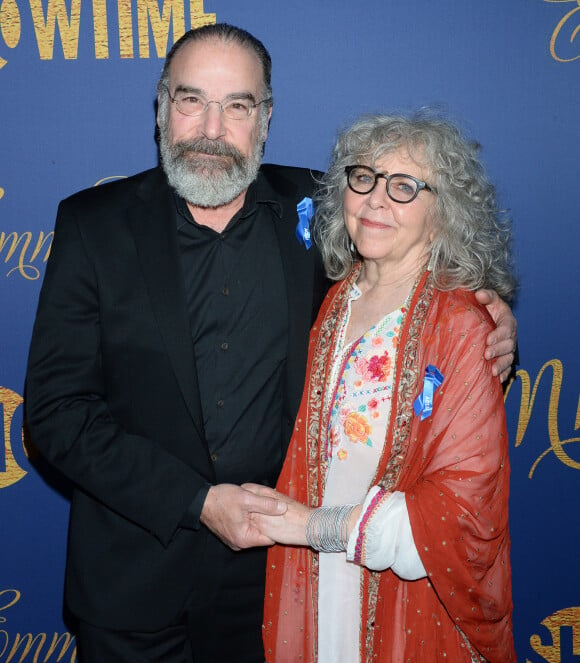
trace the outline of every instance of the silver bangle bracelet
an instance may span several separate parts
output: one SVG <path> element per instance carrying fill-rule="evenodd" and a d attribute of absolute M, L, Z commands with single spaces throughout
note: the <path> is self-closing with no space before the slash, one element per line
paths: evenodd
<path fill-rule="evenodd" d="M 346 550 L 348 541 L 348 525 L 350 517 L 357 505 L 346 504 L 335 506 L 325 506 L 314 509 L 309 516 L 306 526 L 305 533 L 307 542 L 310 547 L 321 552 L 342 552 Z"/>

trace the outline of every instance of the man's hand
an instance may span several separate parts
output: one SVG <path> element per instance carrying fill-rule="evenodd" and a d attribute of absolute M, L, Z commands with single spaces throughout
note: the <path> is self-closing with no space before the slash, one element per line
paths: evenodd
<path fill-rule="evenodd" d="M 517 322 L 509 306 L 499 296 L 494 290 L 478 290 L 475 294 L 478 301 L 485 306 L 496 325 L 496 329 L 487 336 L 487 347 L 485 351 L 485 359 L 496 359 L 492 366 L 493 375 L 499 375 L 502 382 L 508 379 L 515 356 L 517 341 Z"/>
<path fill-rule="evenodd" d="M 266 536 L 278 543 L 293 545 L 307 545 L 306 534 L 306 525 L 312 509 L 291 498 L 268 487 L 249 483 L 241 485 L 243 488 L 263 497 L 269 497 L 283 501 L 287 507 L 287 511 L 283 514 L 274 517 L 255 512 L 251 514 L 251 521 Z"/>
<path fill-rule="evenodd" d="M 200 520 L 209 529 L 225 544 L 235 551 L 251 547 L 272 545 L 274 541 L 261 533 L 251 521 L 251 514 L 255 512 L 273 516 L 283 515 L 287 509 L 287 505 L 283 502 L 268 496 L 259 496 L 239 486 L 231 484 L 219 484 L 210 488 L 202 509 Z"/>

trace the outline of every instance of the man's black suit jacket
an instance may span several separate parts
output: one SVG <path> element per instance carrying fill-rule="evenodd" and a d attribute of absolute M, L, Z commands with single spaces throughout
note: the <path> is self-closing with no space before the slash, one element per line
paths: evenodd
<path fill-rule="evenodd" d="M 74 614 L 95 625 L 130 630 L 157 629 L 169 624 L 195 586 L 203 593 L 203 581 L 212 571 L 204 555 L 209 530 L 184 530 L 178 525 L 200 487 L 215 481 L 204 434 L 196 370 L 168 184 L 160 168 L 124 180 L 80 192 L 60 203 L 53 245 L 43 284 L 30 352 L 26 394 L 26 415 L 33 442 L 43 455 L 73 482 L 66 589 L 66 602 Z M 307 352 L 308 332 L 328 286 L 315 248 L 308 250 L 295 238 L 296 203 L 313 192 L 314 179 L 308 170 L 264 165 L 259 176 L 283 208 L 282 218 L 275 222 L 285 279 L 289 324 L 289 343 L 284 396 L 284 423 L 289 439 L 302 392 Z"/>

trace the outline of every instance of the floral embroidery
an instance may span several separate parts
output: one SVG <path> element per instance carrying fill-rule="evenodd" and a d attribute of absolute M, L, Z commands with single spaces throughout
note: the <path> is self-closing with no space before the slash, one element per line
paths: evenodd
<path fill-rule="evenodd" d="M 362 357 L 354 361 L 356 374 L 361 375 L 364 380 L 378 382 L 385 382 L 391 367 L 392 361 L 386 349 L 382 355 L 373 355 L 368 359 Z"/>
<path fill-rule="evenodd" d="M 348 309 L 337 334 L 341 340 L 334 363 L 338 370 L 334 378 L 337 384 L 334 400 L 330 405 L 330 414 L 328 436 L 328 457 L 346 461 L 345 465 L 358 464 L 370 449 L 377 460 L 382 448 L 389 417 L 392 394 L 392 373 L 395 354 L 394 349 L 403 318 L 403 308 L 388 315 L 371 328 L 355 343 L 348 345 L 344 343 L 344 333 L 349 317 Z M 350 298 L 356 299 L 360 294 L 355 285 Z"/>
<path fill-rule="evenodd" d="M 350 412 L 346 417 L 343 423 L 344 430 L 349 439 L 354 442 L 362 442 L 370 446 L 372 446 L 369 436 L 371 428 L 365 416 L 358 412 Z"/>

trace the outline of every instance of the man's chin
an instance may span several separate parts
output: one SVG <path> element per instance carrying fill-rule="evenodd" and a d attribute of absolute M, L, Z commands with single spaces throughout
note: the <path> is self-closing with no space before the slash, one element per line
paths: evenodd
<path fill-rule="evenodd" d="M 168 177 L 170 183 L 183 198 L 195 206 L 206 208 L 218 208 L 231 202 L 246 188 L 246 184 L 242 181 L 233 182 L 230 177 L 224 177 L 223 168 L 195 168 L 195 172 L 190 171 L 186 173 L 182 171 L 180 176 L 176 173 Z"/>
<path fill-rule="evenodd" d="M 217 209 L 229 204 L 242 193 L 243 189 L 240 191 L 230 191 L 226 193 L 223 192 L 210 194 L 201 194 L 198 190 L 190 192 L 184 191 L 182 197 L 194 206 L 206 209 Z"/>

